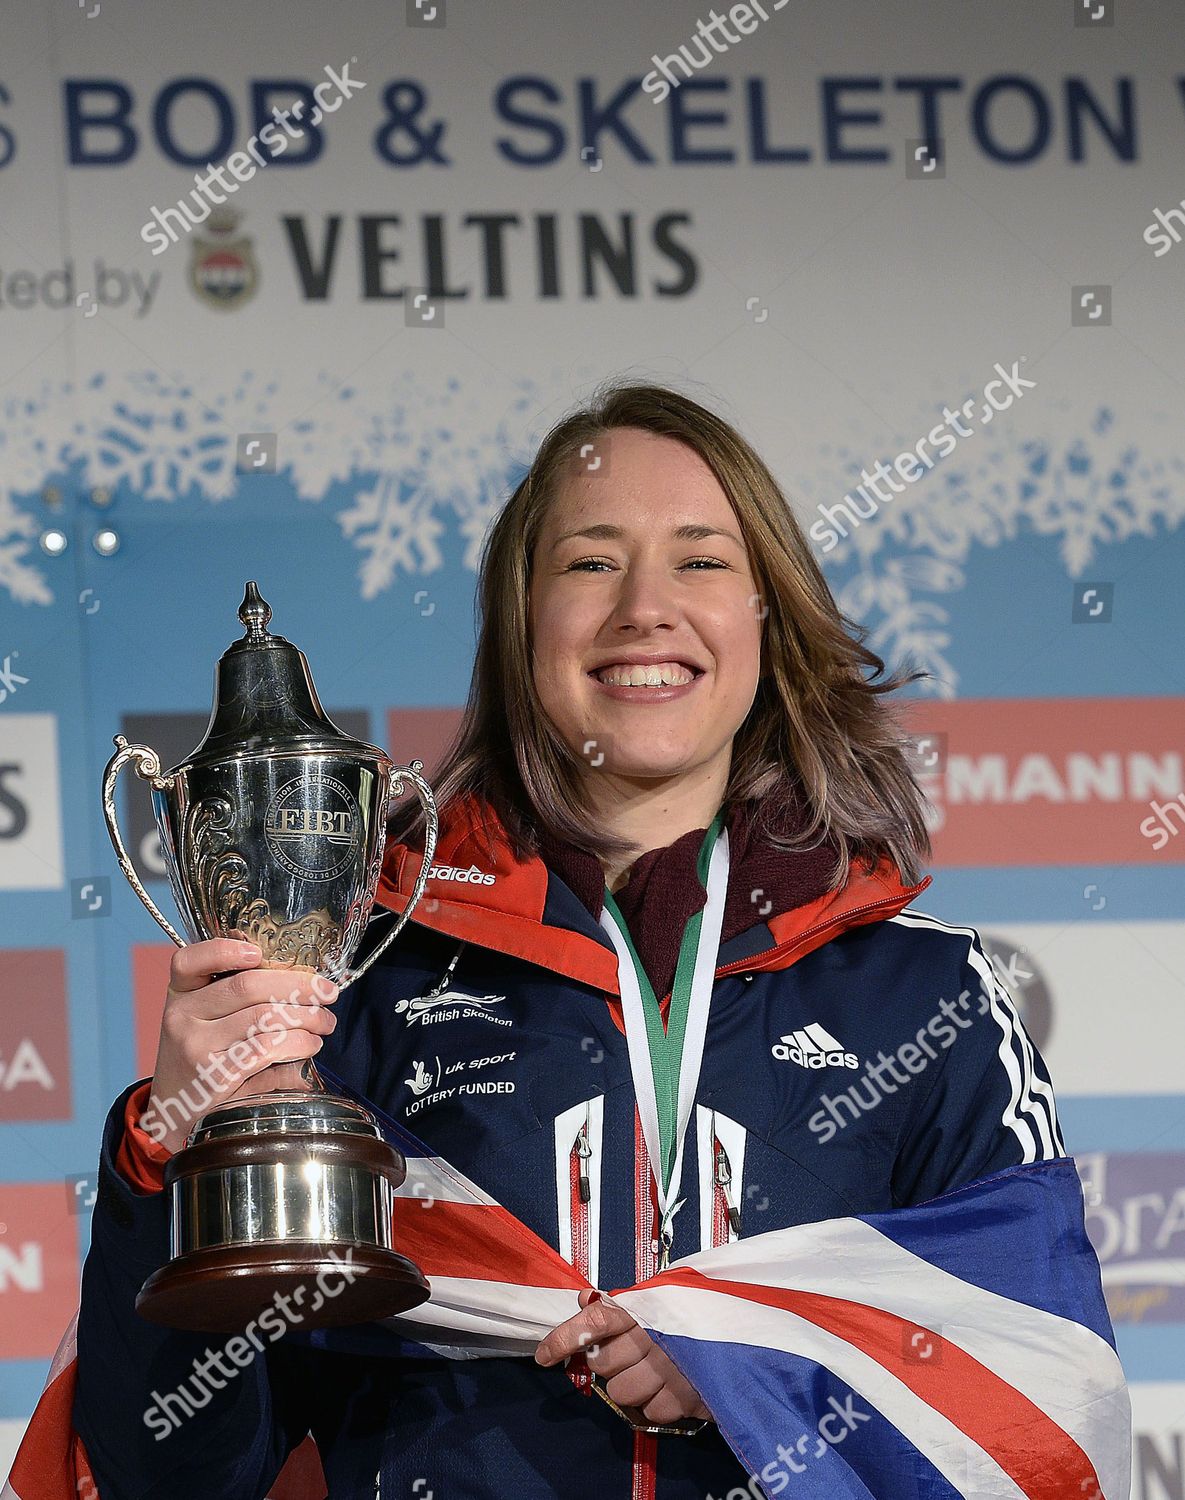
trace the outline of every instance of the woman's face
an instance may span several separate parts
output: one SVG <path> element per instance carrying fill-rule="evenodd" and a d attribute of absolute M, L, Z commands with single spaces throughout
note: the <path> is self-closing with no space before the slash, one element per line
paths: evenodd
<path fill-rule="evenodd" d="M 664 778 L 689 772 L 719 770 L 726 781 L 732 741 L 754 700 L 760 671 L 761 607 L 737 517 L 707 464 L 678 440 L 624 427 L 602 437 L 583 463 L 575 459 L 544 521 L 532 563 L 529 615 L 535 685 L 545 711 L 573 752 L 592 770 L 634 778 Z M 665 679 L 661 685 L 634 685 L 647 673 L 621 665 L 640 659 L 654 665 L 647 675 Z"/>

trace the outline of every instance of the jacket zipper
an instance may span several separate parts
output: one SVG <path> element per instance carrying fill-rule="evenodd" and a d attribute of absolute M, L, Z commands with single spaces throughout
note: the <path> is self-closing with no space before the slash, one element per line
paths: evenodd
<path fill-rule="evenodd" d="M 635 1107 L 635 1276 L 637 1281 L 649 1280 L 658 1270 L 660 1247 L 658 1238 L 659 1218 L 653 1171 L 649 1161 L 639 1112 Z M 632 1500 L 654 1500 L 657 1482 L 657 1434 L 634 1432 L 632 1471 Z"/>
<path fill-rule="evenodd" d="M 731 1191 L 732 1185 L 731 1165 L 723 1144 L 716 1133 L 714 1111 L 712 1121 L 713 1176 L 714 1186 L 712 1225 L 712 1248 L 729 1243 L 731 1229 L 732 1236 L 739 1237 L 741 1226 L 740 1212 Z"/>
<path fill-rule="evenodd" d="M 591 1119 L 591 1105 L 586 1103 L 584 1120 L 580 1124 L 569 1155 L 570 1211 L 572 1264 L 586 1280 L 590 1278 L 590 1218 L 591 1186 L 589 1163 L 592 1153 L 590 1137 Z M 585 1395 L 591 1395 L 591 1373 L 584 1358 L 571 1361 L 568 1372 L 574 1386 Z"/>

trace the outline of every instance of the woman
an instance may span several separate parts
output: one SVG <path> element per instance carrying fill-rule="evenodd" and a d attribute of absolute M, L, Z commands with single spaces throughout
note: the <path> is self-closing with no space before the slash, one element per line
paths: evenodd
<path fill-rule="evenodd" d="M 628 1285 L 693 1250 L 787 1225 L 915 1203 L 1013 1163 L 1064 1154 L 1048 1077 L 975 934 L 910 909 L 928 847 L 919 792 L 882 695 L 901 685 L 849 630 L 772 475 L 742 437 L 718 417 L 673 390 L 619 387 L 553 429 L 495 523 L 482 561 L 482 624 L 470 698 L 455 746 L 434 779 L 442 826 L 426 894 L 399 942 L 341 997 L 315 981 L 300 985 L 270 1054 L 226 1099 L 285 1085 L 313 1053 L 509 1208 L 602 1288 Z M 205 1062 L 242 1040 L 275 989 L 255 950 L 217 940 L 175 954 L 154 1078 L 117 1100 L 105 1131 L 99 1199 L 83 1283 L 76 1424 L 105 1493 L 263 1497 L 289 1451 L 312 1430 L 333 1498 L 387 1495 L 703 1498 L 747 1483 L 695 1391 L 623 1311 L 598 1300 L 542 1342 L 533 1361 L 398 1356 L 382 1327 L 291 1333 L 205 1398 L 161 1440 L 140 1413 L 189 1376 L 208 1339 L 149 1327 L 132 1312 L 136 1289 L 167 1253 L 160 1167 L 186 1134 L 141 1129 L 151 1099 L 175 1098 Z M 406 805 L 394 818 L 379 901 L 401 911 L 422 863 L 422 815 Z M 591 1396 L 585 1363 L 603 1392 L 637 1424 Z M 693 1435 L 638 1430 L 683 1422 Z"/>

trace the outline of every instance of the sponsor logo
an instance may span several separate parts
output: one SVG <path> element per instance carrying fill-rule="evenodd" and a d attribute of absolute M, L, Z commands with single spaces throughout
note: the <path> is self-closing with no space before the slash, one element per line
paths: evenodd
<path fill-rule="evenodd" d="M 516 1083 L 510 1080 L 467 1079 L 462 1075 L 512 1061 L 518 1054 L 511 1052 L 455 1061 L 443 1068 L 439 1056 L 434 1057 L 435 1071 L 421 1060 L 412 1060 L 412 1075 L 404 1080 L 414 1096 L 404 1109 L 405 1115 L 410 1116 L 435 1105 L 466 1096 L 507 1095 L 516 1093 Z M 443 1080 L 452 1077 L 456 1081 L 443 1087 Z"/>
<path fill-rule="evenodd" d="M 1180 732 L 1185 700 L 1168 696 L 1157 698 L 1110 698 L 928 701 L 907 706 L 907 721 L 917 745 L 942 746 L 942 753 L 914 767 L 931 806 L 928 815 L 937 866 L 1148 864 L 1185 861 L 1185 838 L 1155 837 L 1149 813 L 1176 814 L 1185 785 L 1185 765 Z M 1105 743 L 1100 744 L 1098 723 L 1107 724 Z"/>
<path fill-rule="evenodd" d="M 259 276 L 251 239 L 247 236 L 234 237 L 240 216 L 228 208 L 211 214 L 208 223 L 211 238 L 194 235 L 189 271 L 190 285 L 196 295 L 210 306 L 223 310 L 234 310 L 253 298 L 258 285 Z"/>
<path fill-rule="evenodd" d="M 435 1076 L 426 1068 L 424 1063 L 418 1060 L 412 1062 L 413 1076 L 404 1081 L 417 1097 L 423 1094 L 440 1080 L 440 1061 L 438 1056 L 436 1062 L 437 1067 Z"/>
<path fill-rule="evenodd" d="M 1084 1190 L 1086 1230 L 1102 1267 L 1102 1281 L 1110 1315 L 1115 1322 L 1185 1322 L 1185 1152 L 1081 1153 L 1075 1159 Z"/>
<path fill-rule="evenodd" d="M 428 878 L 451 882 L 476 884 L 489 886 L 495 884 L 496 876 L 481 871 L 473 864 L 467 869 L 447 865 L 433 864 L 430 868 Z"/>
<path fill-rule="evenodd" d="M 806 1027 L 784 1035 L 771 1049 L 772 1055 L 779 1060 L 791 1061 L 804 1068 L 814 1070 L 830 1067 L 856 1068 L 860 1064 L 857 1055 L 848 1051 L 819 1023 L 812 1023 Z"/>
<path fill-rule="evenodd" d="M 414 997 L 395 1002 L 395 1012 L 406 1017 L 408 1025 L 426 1025 L 466 1018 L 478 1018 L 497 1025 L 509 1027 L 513 1024 L 511 1018 L 490 1014 L 488 1008 L 504 1002 L 507 997 L 500 995 L 472 996 L 451 988 L 439 995 Z"/>
<path fill-rule="evenodd" d="M 69 1061 L 65 955 L 61 949 L 0 950 L 0 992 L 5 998 L 0 1010 L 0 1121 L 69 1120 L 73 1113 Z"/>

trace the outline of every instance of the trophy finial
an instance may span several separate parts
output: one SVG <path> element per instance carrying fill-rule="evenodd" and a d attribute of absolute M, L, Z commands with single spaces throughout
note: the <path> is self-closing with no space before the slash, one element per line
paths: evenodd
<path fill-rule="evenodd" d="M 247 629 L 247 639 L 254 641 L 262 640 L 268 636 L 267 626 L 272 616 L 270 607 L 260 594 L 256 582 L 250 581 L 246 584 L 245 595 L 238 612 L 239 619 Z"/>

